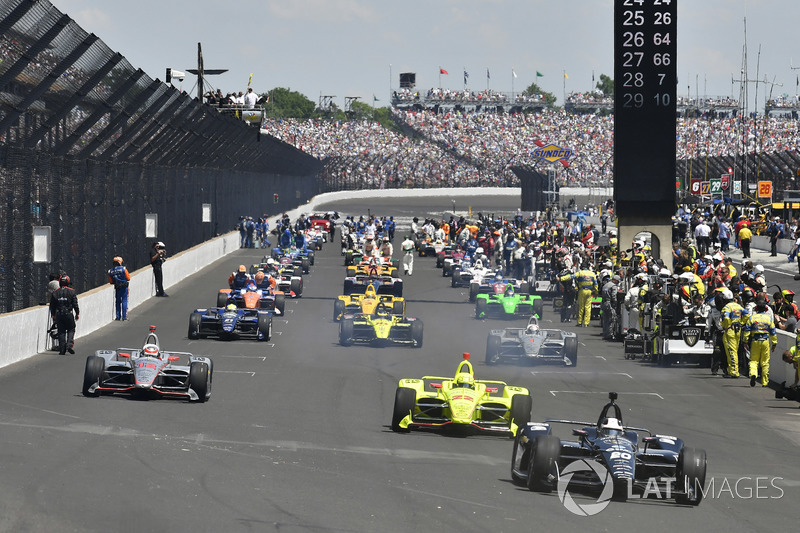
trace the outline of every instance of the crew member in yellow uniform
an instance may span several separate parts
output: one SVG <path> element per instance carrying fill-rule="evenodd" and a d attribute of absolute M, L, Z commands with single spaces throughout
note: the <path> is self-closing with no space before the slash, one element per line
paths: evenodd
<path fill-rule="evenodd" d="M 736 378 L 740 377 L 738 366 L 738 353 L 741 337 L 741 331 L 747 321 L 748 315 L 747 311 L 738 303 L 733 298 L 733 294 L 728 288 L 721 292 L 721 297 L 727 302 L 721 311 L 721 326 L 723 330 L 723 343 L 727 358 L 727 372 L 726 377 L 732 378 Z"/>
<path fill-rule="evenodd" d="M 590 269 L 588 264 L 584 263 L 583 268 L 576 273 L 575 277 L 578 288 L 578 318 L 577 322 L 579 327 L 588 327 L 591 316 L 591 304 L 592 294 L 598 291 L 597 279 L 595 273 Z"/>
<path fill-rule="evenodd" d="M 769 380 L 769 370 L 770 354 L 775 348 L 777 344 L 777 336 L 773 318 L 767 311 L 767 301 L 765 293 L 759 293 L 756 297 L 756 307 L 745 323 L 745 340 L 750 346 L 750 357 L 749 374 L 751 387 L 755 387 L 759 366 L 761 370 L 761 382 L 764 387 L 768 386 Z"/>

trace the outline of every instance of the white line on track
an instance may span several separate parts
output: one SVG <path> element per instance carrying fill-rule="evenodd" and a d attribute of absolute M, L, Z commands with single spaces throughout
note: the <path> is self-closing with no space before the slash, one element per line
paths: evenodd
<path fill-rule="evenodd" d="M 603 356 L 595 356 L 595 357 L 603 360 L 606 361 L 606 358 Z"/>
<path fill-rule="evenodd" d="M 220 373 L 241 374 L 248 374 L 252 377 L 255 376 L 255 372 L 243 371 L 234 371 L 216 370 L 215 373 Z"/>
<path fill-rule="evenodd" d="M 586 344 L 585 344 L 581 342 L 579 344 L 582 346 L 586 347 Z"/>
<path fill-rule="evenodd" d="M 219 355 L 215 357 L 232 358 L 247 358 L 260 359 L 264 362 L 266 360 L 266 356 L 258 356 L 236 355 Z"/>
<path fill-rule="evenodd" d="M 633 379 L 631 375 L 627 373 L 617 372 L 602 372 L 582 371 L 584 372 L 576 371 L 531 371 L 531 374 L 535 375 L 540 374 L 561 374 L 565 375 L 580 374 L 605 375 L 620 375 L 628 377 L 629 379 Z"/>
<path fill-rule="evenodd" d="M 567 391 L 551 390 L 550 392 L 554 397 L 558 393 L 581 394 L 603 394 L 605 395 L 609 393 L 602 391 L 604 392 L 586 391 Z M 662 400 L 664 399 L 661 395 L 657 393 L 639 392 L 625 392 L 619 394 L 630 395 L 650 395 L 655 396 Z"/>

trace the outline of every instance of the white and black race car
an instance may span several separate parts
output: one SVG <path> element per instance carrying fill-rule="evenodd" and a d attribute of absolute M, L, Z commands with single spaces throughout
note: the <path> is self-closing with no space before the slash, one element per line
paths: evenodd
<path fill-rule="evenodd" d="M 515 361 L 532 363 L 539 362 L 547 362 L 562 363 L 566 366 L 573 367 L 577 365 L 578 342 L 576 333 L 555 329 L 541 329 L 535 316 L 529 319 L 528 325 L 523 328 L 510 328 L 495 330 L 491 330 L 487 338 L 486 357 L 486 364 L 491 365 L 506 361 Z"/>

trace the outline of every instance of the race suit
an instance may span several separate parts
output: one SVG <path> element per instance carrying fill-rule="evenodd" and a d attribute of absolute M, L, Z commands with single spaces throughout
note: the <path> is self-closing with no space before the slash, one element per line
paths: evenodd
<path fill-rule="evenodd" d="M 597 292 L 597 280 L 594 272 L 587 269 L 582 269 L 576 273 L 576 279 L 578 287 L 578 326 L 588 327 L 591 316 L 591 304 L 592 294 Z"/>
<path fill-rule="evenodd" d="M 618 288 L 616 283 L 609 281 L 603 287 L 601 292 L 602 296 L 602 316 L 603 338 L 607 340 L 613 340 L 616 334 L 615 328 L 616 320 L 616 305 Z"/>
<path fill-rule="evenodd" d="M 403 252 L 403 265 L 404 273 L 408 274 L 409 276 L 413 275 L 414 254 L 415 248 L 414 242 L 410 239 L 406 239 L 401 243 L 401 247 Z"/>
<path fill-rule="evenodd" d="M 738 360 L 738 353 L 741 337 L 741 331 L 747 320 L 747 313 L 742 306 L 735 302 L 729 302 L 723 308 L 721 312 L 721 323 L 723 330 L 723 343 L 727 359 L 728 371 L 728 375 L 732 377 L 739 377 Z"/>
<path fill-rule="evenodd" d="M 745 341 L 750 343 L 750 358 L 749 373 L 752 385 L 757 377 L 759 368 L 761 369 L 761 380 L 762 386 L 766 387 L 769 382 L 769 372 L 770 354 L 777 344 L 777 337 L 773 319 L 771 315 L 766 312 L 760 312 L 757 310 L 750 315 L 745 325 Z"/>

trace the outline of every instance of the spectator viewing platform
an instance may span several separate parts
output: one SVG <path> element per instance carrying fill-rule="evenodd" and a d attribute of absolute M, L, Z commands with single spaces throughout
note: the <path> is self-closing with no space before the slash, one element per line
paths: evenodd
<path fill-rule="evenodd" d="M 531 111 L 540 111 L 548 107 L 543 95 L 527 95 L 519 93 L 495 91 L 490 89 L 479 91 L 467 89 L 459 90 L 434 88 L 424 91 L 414 88 L 401 88 L 392 92 L 391 105 L 402 110 L 411 108 L 419 110 L 438 108 L 444 109 L 472 110 L 477 111 L 494 109 L 500 111 L 510 112 Z"/>

